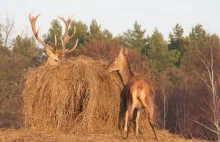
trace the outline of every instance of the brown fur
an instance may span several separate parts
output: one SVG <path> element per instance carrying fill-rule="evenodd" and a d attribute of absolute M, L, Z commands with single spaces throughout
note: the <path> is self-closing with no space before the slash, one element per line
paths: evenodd
<path fill-rule="evenodd" d="M 123 48 L 121 48 L 119 55 L 114 61 L 108 68 L 108 71 L 111 72 L 117 70 L 118 70 L 121 75 L 123 82 L 125 86 L 125 91 L 127 108 L 126 109 L 125 120 L 124 131 L 127 132 L 127 138 L 129 131 L 133 115 L 134 109 L 137 109 L 136 124 L 136 134 L 138 134 L 138 122 L 140 115 L 140 109 L 146 108 L 148 113 L 148 119 L 149 123 L 152 128 L 156 138 L 158 140 L 157 136 L 155 132 L 154 127 L 152 123 L 154 110 L 154 103 L 155 95 L 153 87 L 145 77 L 141 75 L 134 75 L 131 70 L 130 67 L 128 60 L 123 51 Z"/>

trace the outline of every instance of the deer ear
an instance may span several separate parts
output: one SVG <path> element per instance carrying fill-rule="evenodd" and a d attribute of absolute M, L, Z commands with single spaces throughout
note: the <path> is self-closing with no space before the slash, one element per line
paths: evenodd
<path fill-rule="evenodd" d="M 124 53 L 124 47 L 123 49 L 121 46 L 119 55 L 123 55 Z"/>
<path fill-rule="evenodd" d="M 128 55 L 128 48 L 124 48 L 124 50 L 123 51 L 125 55 Z"/>
<path fill-rule="evenodd" d="M 48 56 L 53 57 L 54 54 L 53 51 L 46 47 L 46 51 L 48 55 Z"/>

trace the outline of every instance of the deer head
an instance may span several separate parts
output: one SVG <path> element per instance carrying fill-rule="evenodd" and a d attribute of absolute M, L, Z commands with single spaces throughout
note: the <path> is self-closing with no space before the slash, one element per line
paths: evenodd
<path fill-rule="evenodd" d="M 119 71 L 119 73 L 120 73 L 124 84 L 128 84 L 126 83 L 130 80 L 129 79 L 133 74 L 131 70 L 130 65 L 126 56 L 125 52 L 127 52 L 127 50 L 123 48 L 121 48 L 119 53 L 118 57 L 115 58 L 113 62 L 109 65 L 107 70 L 109 71 L 107 72 Z"/>
<path fill-rule="evenodd" d="M 75 45 L 72 49 L 69 50 L 65 49 L 66 44 L 69 40 L 73 38 L 76 32 L 76 28 L 74 26 L 74 32 L 70 37 L 68 34 L 68 29 L 74 15 L 70 16 L 69 15 L 67 20 L 66 21 L 63 17 L 59 16 L 57 17 L 60 19 L 65 23 L 65 31 L 63 36 L 63 40 L 61 36 L 62 45 L 60 49 L 58 51 L 57 46 L 57 40 L 55 35 L 55 39 L 54 48 L 51 46 L 47 44 L 42 40 L 40 39 L 38 34 L 39 30 L 39 28 L 37 31 L 35 25 L 37 20 L 40 15 L 39 13 L 36 17 L 32 16 L 32 11 L 29 15 L 29 18 L 34 35 L 39 42 L 46 48 L 46 51 L 49 57 L 48 58 L 47 63 L 50 65 L 57 65 L 59 61 L 59 57 L 61 56 L 61 58 L 65 57 L 66 54 L 71 52 L 74 51 L 77 46 L 78 40 L 78 38 Z"/>
<path fill-rule="evenodd" d="M 114 60 L 112 63 L 113 64 L 110 64 L 108 68 L 108 72 L 117 71 L 115 70 L 123 71 L 126 65 L 126 69 L 128 65 L 129 67 L 129 64 L 126 56 L 124 52 L 125 52 L 124 50 L 126 49 L 122 48 L 121 47 L 119 54 Z"/>

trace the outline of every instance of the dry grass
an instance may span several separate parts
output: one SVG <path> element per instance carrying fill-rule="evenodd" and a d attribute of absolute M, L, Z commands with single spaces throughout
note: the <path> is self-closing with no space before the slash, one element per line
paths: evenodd
<path fill-rule="evenodd" d="M 4 130 L 0 130 L 0 141 L 3 142 L 66 142 L 70 141 L 79 142 L 141 142 L 145 141 L 150 142 L 154 142 L 155 140 L 153 133 L 145 131 L 143 131 L 143 134 L 137 137 L 133 135 L 130 135 L 128 139 L 123 139 L 117 131 L 109 131 L 109 134 L 77 134 L 73 135 L 69 134 L 64 134 L 60 132 L 47 133 L 39 131 L 30 131 L 19 129 L 21 130 L 14 130 L 6 129 Z M 198 142 L 201 140 L 187 140 L 180 137 L 181 136 L 171 134 L 166 131 L 159 131 L 158 136 L 161 142 Z"/>
<path fill-rule="evenodd" d="M 66 133 L 78 133 L 82 132 L 91 133 L 99 131 L 101 132 L 107 130 L 114 128 L 117 128 L 120 108 L 120 93 L 123 86 L 121 81 L 117 73 L 109 74 L 106 70 L 106 63 L 102 61 L 96 61 L 90 58 L 83 56 L 81 56 L 76 59 L 62 61 L 59 66 L 54 67 L 48 66 L 43 66 L 28 72 L 25 84 L 24 95 L 24 104 L 25 124 L 26 128 L 49 130 L 59 130 Z"/>

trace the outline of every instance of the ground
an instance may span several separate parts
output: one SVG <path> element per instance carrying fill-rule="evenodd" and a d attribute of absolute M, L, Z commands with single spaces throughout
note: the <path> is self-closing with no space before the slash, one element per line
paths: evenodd
<path fill-rule="evenodd" d="M 120 134 L 118 130 L 118 132 L 109 132 L 109 134 L 64 134 L 59 132 L 55 132 L 51 133 L 39 131 L 20 129 L 21 130 L 5 129 L 0 129 L 0 142 L 74 142 L 124 142 L 140 142 L 144 141 L 151 142 L 155 141 L 155 139 L 153 133 L 147 132 L 146 131 L 142 132 L 142 134 L 137 137 L 131 132 L 128 139 L 123 139 Z M 157 132 L 159 139 L 162 142 L 189 142 L 200 141 L 198 140 L 187 140 L 177 135 L 175 135 L 171 134 L 164 130 L 165 131 L 161 130 Z"/>

